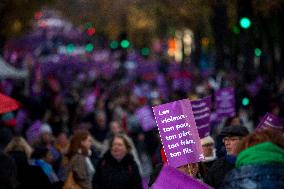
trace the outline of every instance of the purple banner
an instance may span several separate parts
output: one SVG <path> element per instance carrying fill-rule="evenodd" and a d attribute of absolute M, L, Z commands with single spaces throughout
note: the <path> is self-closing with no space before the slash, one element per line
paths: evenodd
<path fill-rule="evenodd" d="M 235 97 L 234 88 L 223 88 L 225 89 L 221 89 L 215 92 L 215 98 L 216 112 L 219 120 L 220 119 L 228 117 L 232 117 L 236 115 L 235 104 Z"/>
<path fill-rule="evenodd" d="M 42 126 L 42 122 L 38 120 L 34 122 L 27 131 L 26 133 L 27 141 L 31 144 L 38 138 L 40 134 L 40 130 Z"/>
<path fill-rule="evenodd" d="M 270 129 L 268 128 L 278 130 L 282 132 L 284 132 L 284 121 L 280 118 L 270 113 L 267 113 L 262 119 L 258 126 L 257 127 L 258 130 L 263 129 Z"/>
<path fill-rule="evenodd" d="M 206 137 L 210 135 L 210 125 L 211 107 L 211 96 L 201 99 L 192 101 L 191 100 L 192 110 L 194 115 L 197 128 L 198 129 L 199 137 L 202 138 Z"/>
<path fill-rule="evenodd" d="M 138 119 L 141 126 L 143 130 L 144 131 L 146 132 L 151 130 L 156 127 L 156 125 L 154 117 L 150 107 L 148 106 L 144 106 L 140 108 L 135 112 L 135 115 Z"/>
<path fill-rule="evenodd" d="M 185 99 L 153 107 L 154 112 L 156 121 L 159 129 L 160 135 L 164 148 L 167 159 L 170 166 L 177 167 L 191 163 L 202 161 L 203 157 L 202 150 L 200 140 L 197 129 L 193 114 L 191 104 L 189 99 Z"/>
<path fill-rule="evenodd" d="M 189 176 L 182 173 L 174 168 L 173 168 L 169 166 L 164 166 L 166 167 L 163 167 L 157 179 L 153 185 L 152 189 L 186 189 L 190 188 L 195 189 L 212 189 L 212 188 L 198 180 L 195 179 Z"/>

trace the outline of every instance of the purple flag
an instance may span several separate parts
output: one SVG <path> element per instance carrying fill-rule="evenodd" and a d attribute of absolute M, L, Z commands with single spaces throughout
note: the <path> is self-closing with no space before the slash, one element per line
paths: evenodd
<path fill-rule="evenodd" d="M 278 117 L 270 113 L 267 113 L 262 119 L 258 126 L 257 125 L 257 130 L 266 129 L 270 128 L 271 129 L 280 130 L 278 131 L 284 132 L 284 121 Z"/>
<path fill-rule="evenodd" d="M 202 138 L 206 137 L 210 135 L 210 125 L 211 107 L 211 96 L 201 99 L 192 101 L 191 100 L 192 110 L 194 115 L 197 128 L 199 133 L 199 137 Z"/>
<path fill-rule="evenodd" d="M 157 125 L 158 125 L 160 135 L 163 145 L 168 162 L 168 164 L 174 167 L 178 167 L 189 163 L 200 162 L 203 158 L 202 150 L 200 140 L 197 129 L 193 114 L 191 104 L 189 99 L 185 99 L 183 100 L 175 101 L 173 102 L 153 107 L 153 109 Z"/>
<path fill-rule="evenodd" d="M 142 107 L 137 110 L 136 109 L 135 115 L 138 119 L 141 126 L 143 130 L 144 131 L 146 132 L 151 130 L 156 127 L 156 125 L 155 120 L 150 107 L 148 106 L 144 106 Z"/>
<path fill-rule="evenodd" d="M 155 183 L 154 183 L 152 188 L 155 189 L 186 189 L 190 188 L 195 189 L 212 189 L 211 187 L 205 184 L 200 181 L 182 173 L 174 168 L 173 168 L 169 166 L 164 166 L 166 167 L 163 167 Z"/>
<path fill-rule="evenodd" d="M 40 129 L 42 126 L 42 122 L 39 120 L 38 120 L 34 122 L 27 131 L 26 133 L 27 141 L 31 144 L 39 137 L 40 133 Z"/>
<path fill-rule="evenodd" d="M 225 89 L 221 89 L 215 92 L 215 98 L 216 112 L 219 120 L 220 119 L 228 117 L 232 117 L 236 115 L 235 104 L 235 99 L 234 88 L 223 88 Z"/>

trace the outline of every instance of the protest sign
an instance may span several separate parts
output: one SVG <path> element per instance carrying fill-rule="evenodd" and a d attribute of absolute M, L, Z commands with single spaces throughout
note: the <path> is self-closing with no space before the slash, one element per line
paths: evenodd
<path fill-rule="evenodd" d="M 27 141 L 31 144 L 40 136 L 40 130 L 42 126 L 42 122 L 38 120 L 34 122 L 29 128 L 26 132 Z"/>
<path fill-rule="evenodd" d="M 157 179 L 153 185 L 152 189 L 186 189 L 190 188 L 195 189 L 212 189 L 209 186 L 189 176 L 182 173 L 174 168 L 169 166 L 164 166 L 166 167 L 163 167 Z"/>
<path fill-rule="evenodd" d="M 156 125 L 155 120 L 150 107 L 147 105 L 145 106 L 144 106 L 140 108 L 135 112 L 135 116 L 136 116 L 143 130 L 144 131 L 146 132 L 151 130 L 156 127 Z"/>
<path fill-rule="evenodd" d="M 216 112 L 219 120 L 220 119 L 228 117 L 232 117 L 236 115 L 235 104 L 235 97 L 234 88 L 223 88 L 225 89 L 221 89 L 215 92 L 215 100 Z"/>
<path fill-rule="evenodd" d="M 284 132 L 284 121 L 280 118 L 270 113 L 267 113 L 262 119 L 258 126 L 257 125 L 257 130 L 266 129 L 273 129 L 278 130 L 282 132 Z"/>
<path fill-rule="evenodd" d="M 190 100 L 185 99 L 183 100 L 175 101 L 173 102 L 153 107 L 155 118 L 159 129 L 160 135 L 168 162 L 168 164 L 174 167 L 178 167 L 190 163 L 202 161 L 203 157 L 202 150 L 200 140 L 198 133 L 191 106 Z"/>
<path fill-rule="evenodd" d="M 200 138 L 203 138 L 210 135 L 210 126 L 211 108 L 211 98 L 210 96 L 204 98 L 192 101 L 191 100 L 192 109 L 194 116 L 195 120 L 199 135 Z"/>

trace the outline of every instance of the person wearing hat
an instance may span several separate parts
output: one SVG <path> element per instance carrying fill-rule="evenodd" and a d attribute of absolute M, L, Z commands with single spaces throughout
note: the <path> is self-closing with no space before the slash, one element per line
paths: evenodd
<path fill-rule="evenodd" d="M 235 167 L 235 163 L 237 154 L 237 148 L 242 138 L 243 137 L 249 134 L 249 133 L 246 127 L 238 125 L 239 126 L 232 126 L 224 127 L 221 132 L 220 135 L 225 146 L 226 151 L 226 155 L 216 160 L 213 165 L 212 165 L 208 171 L 208 174 L 206 179 L 205 180 L 206 183 L 215 188 L 219 188 L 223 180 L 228 172 L 229 172 Z"/>

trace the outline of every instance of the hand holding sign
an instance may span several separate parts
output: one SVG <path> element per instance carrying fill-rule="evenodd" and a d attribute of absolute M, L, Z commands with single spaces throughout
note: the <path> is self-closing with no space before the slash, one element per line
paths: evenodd
<path fill-rule="evenodd" d="M 174 167 L 178 167 L 190 163 L 198 162 L 203 159 L 202 150 L 198 133 L 192 110 L 190 101 L 186 99 L 181 100 L 165 104 L 153 107 L 153 109 L 160 134 L 161 139 L 164 147 L 166 156 L 168 160 L 169 165 Z"/>

